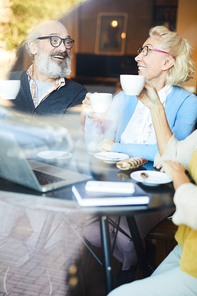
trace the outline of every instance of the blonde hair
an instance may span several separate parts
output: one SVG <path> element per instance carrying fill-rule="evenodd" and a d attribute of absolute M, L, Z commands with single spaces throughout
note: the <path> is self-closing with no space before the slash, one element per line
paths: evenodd
<path fill-rule="evenodd" d="M 176 62 L 174 59 L 174 64 L 170 69 L 167 75 L 166 82 L 168 84 L 175 85 L 179 85 L 185 81 L 189 80 L 193 75 L 195 72 L 195 68 L 193 60 L 192 61 L 191 47 L 186 39 L 184 39 L 175 32 L 173 32 L 169 30 L 164 26 L 157 26 L 151 29 L 150 29 L 149 33 L 150 37 L 156 36 L 160 39 L 163 46 L 163 49 L 172 54 L 176 59 Z"/>

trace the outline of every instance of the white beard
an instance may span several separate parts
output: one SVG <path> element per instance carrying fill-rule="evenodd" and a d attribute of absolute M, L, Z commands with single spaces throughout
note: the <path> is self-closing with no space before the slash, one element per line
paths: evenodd
<path fill-rule="evenodd" d="M 56 78 L 66 77 L 70 75 L 71 73 L 71 59 L 70 55 L 67 56 L 64 61 L 56 62 L 52 59 L 53 58 L 39 48 L 36 60 L 35 59 L 35 64 L 39 72 L 51 78 L 58 79 Z"/>

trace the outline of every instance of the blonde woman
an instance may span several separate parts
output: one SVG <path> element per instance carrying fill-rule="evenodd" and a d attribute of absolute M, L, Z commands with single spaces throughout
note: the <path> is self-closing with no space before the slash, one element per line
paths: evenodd
<path fill-rule="evenodd" d="M 172 32 L 163 26 L 158 26 L 150 29 L 150 36 L 138 50 L 139 54 L 135 58 L 138 68 L 138 75 L 145 75 L 147 81 L 153 84 L 159 96 L 161 102 L 164 107 L 169 125 L 178 140 L 182 140 L 188 136 L 192 131 L 197 118 L 197 99 L 195 95 L 190 93 L 178 86 L 193 76 L 194 72 L 194 65 L 191 54 L 191 48 L 187 41 L 180 37 L 176 32 Z M 122 91 L 116 96 L 115 96 L 106 117 L 101 124 L 91 106 L 88 93 L 83 103 L 83 109 L 86 114 L 85 131 L 86 142 L 88 150 L 93 150 L 98 149 L 101 151 L 108 151 L 124 153 L 130 156 L 142 156 L 153 161 L 155 156 L 158 151 L 157 142 L 151 117 L 150 110 L 139 101 L 136 96 L 128 96 Z"/>

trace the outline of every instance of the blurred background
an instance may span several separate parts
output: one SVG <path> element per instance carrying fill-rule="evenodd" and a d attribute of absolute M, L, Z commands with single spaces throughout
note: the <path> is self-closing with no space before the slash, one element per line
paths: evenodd
<path fill-rule="evenodd" d="M 119 85 L 119 76 L 123 73 L 137 74 L 137 69 L 134 59 L 138 47 L 142 45 L 145 40 L 148 36 L 149 29 L 153 26 L 158 25 L 166 25 L 170 30 L 175 30 L 183 37 L 187 39 L 193 48 L 193 54 L 194 60 L 197 66 L 197 0 L 121 0 L 63 0 L 57 3 L 51 0 L 36 1 L 24 0 L 0 0 L 0 79 L 5 79 L 10 70 L 26 70 L 31 63 L 30 59 L 24 50 L 23 43 L 30 28 L 35 27 L 40 21 L 48 19 L 59 19 L 67 28 L 71 37 L 75 40 L 75 44 L 72 50 L 72 73 L 70 78 L 86 86 L 89 91 L 96 89 L 102 89 L 107 87 L 109 91 L 113 92 Z M 197 83 L 195 74 L 194 79 L 182 85 L 191 92 L 196 93 L 196 87 Z"/>

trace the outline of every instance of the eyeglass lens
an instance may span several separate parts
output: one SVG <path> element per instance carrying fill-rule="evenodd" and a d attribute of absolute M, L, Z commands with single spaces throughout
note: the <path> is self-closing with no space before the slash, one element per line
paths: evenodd
<path fill-rule="evenodd" d="M 144 46 L 144 47 L 141 48 L 141 46 L 138 50 L 138 54 L 140 54 L 142 52 L 145 57 L 148 53 L 148 46 Z"/>
<path fill-rule="evenodd" d="M 63 40 L 65 46 L 66 46 L 67 49 L 71 49 L 74 43 L 72 39 L 68 38 L 64 39 L 59 38 L 61 37 L 56 36 L 52 36 L 50 39 L 51 41 L 51 45 L 55 47 L 61 46 L 60 45 Z"/>

